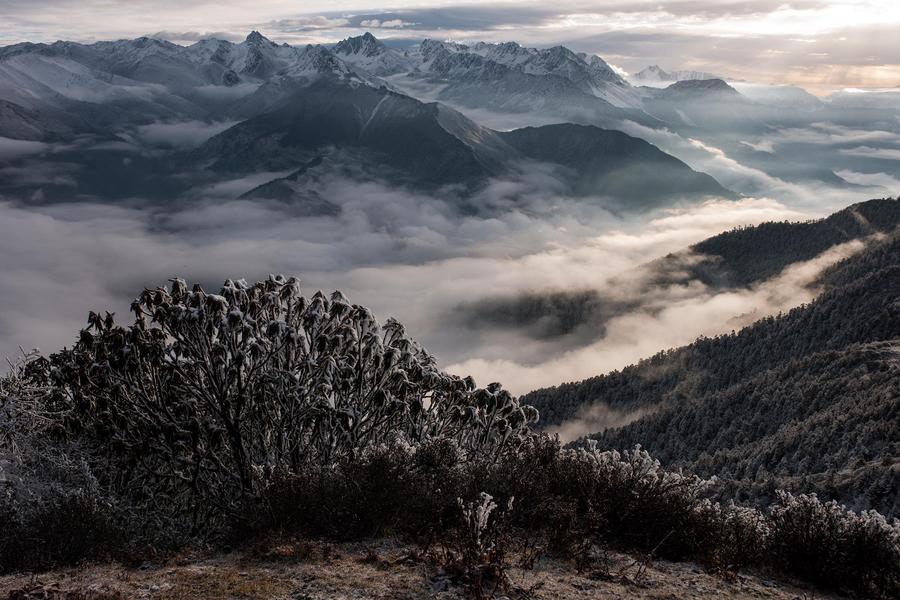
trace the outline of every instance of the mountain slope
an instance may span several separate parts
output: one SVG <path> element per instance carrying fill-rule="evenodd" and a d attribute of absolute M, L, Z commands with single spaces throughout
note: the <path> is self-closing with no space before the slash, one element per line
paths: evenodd
<path fill-rule="evenodd" d="M 879 199 L 856 204 L 822 219 L 804 222 L 770 222 L 751 227 L 736 229 L 709 238 L 690 247 L 687 253 L 703 259 L 686 264 L 682 257 L 683 253 L 674 254 L 654 262 L 653 266 L 666 281 L 695 279 L 717 288 L 747 287 L 775 276 L 792 263 L 810 260 L 836 245 L 868 236 L 893 232 L 900 224 L 900 202 L 892 199 Z M 672 276 L 677 271 L 687 271 L 683 276 Z"/>
<path fill-rule="evenodd" d="M 649 144 L 643 144 L 624 133 L 579 125 L 561 124 L 520 129 L 501 134 L 502 139 L 531 159 L 562 165 L 572 170 L 578 176 L 573 185 L 577 194 L 605 194 L 631 202 L 652 202 L 654 197 L 667 196 L 671 198 L 686 196 L 721 195 L 722 188 L 713 178 L 685 167 L 684 163 Z M 726 197 L 736 197 L 729 193 Z"/>
<path fill-rule="evenodd" d="M 265 183 L 247 197 L 298 199 L 307 209 L 335 210 L 312 189 L 327 173 L 367 181 L 378 180 L 422 190 L 448 190 L 467 199 L 495 178 L 517 178 L 535 162 L 543 162 L 563 195 L 596 197 L 602 206 L 615 210 L 642 210 L 706 196 L 735 197 L 718 183 L 640 139 L 594 127 L 553 126 L 501 133 L 482 127 L 442 104 L 424 103 L 401 93 L 375 75 L 413 70 L 409 76 L 447 83 L 441 98 L 511 110 L 549 109 L 564 105 L 592 123 L 620 122 L 634 113 L 612 105 L 603 98 L 616 90 L 632 99 L 633 89 L 600 57 L 576 54 L 561 46 L 540 51 L 509 43 L 468 46 L 427 40 L 405 54 L 389 48 L 370 34 L 342 41 L 333 47 L 277 44 L 254 31 L 240 44 L 210 38 L 186 47 L 151 38 L 93 43 L 20 44 L 0 49 L 0 136 L 26 140 L 65 142 L 52 155 L 13 156 L 16 172 L 66 169 L 67 178 L 20 178 L 5 185 L 2 192 L 44 201 L 196 198 L 230 175 L 259 176 Z M 180 126 L 197 133 L 183 151 L 172 144 L 145 141 L 173 135 Z M 269 173 L 290 173 L 287 177 L 265 180 Z M 484 209 L 474 203 L 465 210 Z"/>
<path fill-rule="evenodd" d="M 681 251 L 672 253 L 612 279 L 605 289 L 581 289 L 569 290 L 541 289 L 510 295 L 503 295 L 460 305 L 445 316 L 448 326 L 469 328 L 475 333 L 515 333 L 535 340 L 556 342 L 558 351 L 581 347 L 604 338 L 610 320 L 637 311 L 657 314 L 663 307 L 655 299 L 671 290 L 700 290 L 704 293 L 744 293 L 777 276 L 790 265 L 811 260 L 839 244 L 888 233 L 900 226 L 900 202 L 887 199 L 869 201 L 851 206 L 824 219 L 799 223 L 773 222 L 732 230 L 707 239 Z M 618 291 L 619 287 L 634 290 L 625 297 Z M 547 418 L 557 410 L 552 406 Z"/>
<path fill-rule="evenodd" d="M 859 510 L 874 508 L 887 515 L 900 515 L 900 440 L 896 434 L 900 419 L 900 340 L 855 344 L 790 361 L 714 393 L 707 394 L 688 403 L 662 409 L 627 426 L 594 436 L 605 446 L 619 448 L 641 443 L 662 462 L 707 476 L 718 476 L 723 497 L 771 502 L 776 488 L 807 492 L 814 491 L 827 498 L 834 498 Z"/>
<path fill-rule="evenodd" d="M 353 148 L 371 153 L 370 159 L 402 173 L 412 181 L 432 185 L 459 183 L 486 177 L 499 170 L 490 156 L 491 143 L 502 144 L 494 133 L 466 120 L 466 125 L 475 131 L 474 135 L 482 138 L 483 143 L 477 146 L 469 146 L 442 124 L 441 114 L 444 109 L 436 104 L 425 104 L 387 89 L 376 89 L 364 86 L 348 87 L 323 79 L 295 96 L 279 108 L 239 124 L 208 141 L 197 153 L 204 159 L 213 160 L 212 170 L 227 172 L 246 172 L 256 170 L 282 170 L 310 160 L 327 148 Z"/>
<path fill-rule="evenodd" d="M 696 79 L 676 82 L 662 89 L 647 87 L 640 88 L 643 94 L 643 106 L 649 114 L 661 120 L 674 125 L 681 129 L 702 129 L 717 133 L 729 131 L 752 131 L 757 132 L 766 130 L 766 120 L 771 111 L 751 101 L 721 79 Z"/>
<path fill-rule="evenodd" d="M 327 78 L 303 89 L 279 108 L 239 124 L 212 138 L 195 153 L 194 158 L 216 172 L 280 171 L 308 165 L 290 177 L 294 183 L 331 164 L 352 162 L 369 176 L 426 189 L 453 185 L 471 193 L 496 177 L 517 176 L 529 160 L 551 165 L 551 173 L 574 196 L 600 196 L 607 207 L 619 209 L 641 210 L 683 198 L 710 196 L 735 197 L 707 175 L 698 173 L 644 141 L 619 132 L 584 126 L 556 125 L 500 133 L 478 125 L 462 115 L 437 103 L 423 103 L 383 87 L 347 86 Z M 283 181 L 256 190 L 264 196 L 282 196 L 296 185 Z M 310 161 L 324 155 L 333 159 L 308 167 Z"/>
<path fill-rule="evenodd" d="M 669 465 L 684 467 L 706 476 L 720 475 L 725 489 L 766 501 L 774 487 L 818 492 L 862 508 L 874 507 L 888 514 L 897 514 L 900 491 L 900 372 L 900 240 L 893 233 L 864 252 L 840 262 L 821 277 L 828 290 L 814 302 L 777 317 L 765 319 L 734 334 L 700 340 L 689 346 L 664 352 L 618 372 L 529 393 L 522 400 L 540 408 L 545 426 L 582 418 L 598 402 L 624 412 L 642 409 L 651 413 L 623 427 L 594 435 L 606 447 L 627 448 L 638 442 Z M 816 226 L 820 232 L 833 226 L 837 237 L 848 234 L 839 228 L 846 214 Z"/>

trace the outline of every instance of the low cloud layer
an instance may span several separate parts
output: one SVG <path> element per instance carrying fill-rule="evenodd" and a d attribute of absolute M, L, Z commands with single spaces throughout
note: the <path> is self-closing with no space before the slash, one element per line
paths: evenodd
<path fill-rule="evenodd" d="M 12 139 L 4 137 L 0 137 L 0 161 L 9 160 L 43 152 L 48 149 L 48 145 L 41 142 L 16 139 Z"/>
<path fill-rule="evenodd" d="M 602 402 L 598 402 L 582 408 L 575 417 L 559 425 L 548 428 L 546 432 L 551 435 L 557 435 L 562 443 L 568 443 L 587 435 L 600 433 L 607 429 L 623 427 L 653 413 L 654 408 L 644 408 L 631 411 L 620 410 Z"/>
<path fill-rule="evenodd" d="M 237 123 L 233 121 L 210 122 L 197 120 L 193 121 L 159 122 L 140 126 L 133 132 L 124 134 L 141 144 L 159 148 L 184 150 L 197 147 L 210 138 L 226 130 Z"/>
<path fill-rule="evenodd" d="M 662 349 L 688 344 L 700 336 L 712 336 L 739 329 L 762 317 L 784 311 L 814 299 L 817 292 L 811 285 L 825 268 L 863 249 L 865 244 L 859 240 L 834 247 L 815 259 L 790 266 L 780 275 L 749 290 L 713 291 L 696 282 L 688 287 L 674 286 L 656 296 L 654 304 L 615 318 L 608 323 L 605 338 L 587 347 L 547 357 L 538 364 L 525 364 L 503 359 L 490 360 L 474 358 L 449 366 L 451 372 L 472 374 L 477 380 L 492 379 L 509 382 L 513 391 L 519 393 L 564 382 L 575 381 L 627 366 Z"/>
<path fill-rule="evenodd" d="M 663 211 L 648 219 L 625 220 L 569 199 L 557 199 L 558 217 L 538 218 L 516 210 L 494 218 L 460 218 L 439 201 L 375 184 L 333 180 L 326 193 L 343 208 L 339 217 L 299 217 L 284 203 L 211 199 L 184 207 L 132 208 L 80 203 L 37 207 L 8 202 L 0 204 L 0 248 L 7 265 L 0 274 L 0 296 L 5 304 L 0 314 L 0 354 L 13 355 L 19 346 L 51 352 L 73 341 L 89 310 L 110 310 L 127 319 L 128 302 L 146 286 L 159 285 L 176 274 L 214 289 L 227 277 L 261 278 L 272 272 L 301 275 L 306 291 L 341 289 L 354 301 L 371 307 L 381 319 L 395 315 L 446 365 L 456 362 L 455 371 L 473 370 L 481 382 L 501 380 L 518 392 L 581 374 L 597 374 L 609 364 L 602 361 L 586 363 L 583 355 L 561 356 L 544 364 L 540 357 L 554 346 L 533 341 L 523 344 L 522 336 L 449 328 L 441 317 L 463 302 L 532 290 L 586 288 L 603 289 L 604 283 L 640 264 L 737 225 L 806 216 L 771 200 L 713 201 L 694 207 Z M 638 358 L 702 333 L 696 316 L 676 322 L 665 337 L 652 332 L 637 346 L 624 330 L 636 335 L 643 329 L 625 319 L 618 321 L 602 351 L 617 353 L 619 360 Z M 704 311 L 704 305 L 728 304 L 701 320 L 721 326 L 735 315 L 790 302 L 770 300 L 772 292 L 729 303 L 715 298 L 677 303 L 683 312 Z M 608 343 L 617 340 L 619 351 Z"/>

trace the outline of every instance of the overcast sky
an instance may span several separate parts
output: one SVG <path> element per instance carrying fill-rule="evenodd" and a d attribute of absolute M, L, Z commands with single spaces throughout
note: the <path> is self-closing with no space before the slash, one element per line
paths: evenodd
<path fill-rule="evenodd" d="M 895 0 L 671 0 L 639 1 L 612 0 L 512 1 L 423 0 L 385 5 L 392 0 L 245 0 L 238 2 L 203 0 L 0 0 L 0 44 L 63 39 L 85 41 L 154 35 L 185 43 L 210 35 L 239 40 L 254 28 L 275 40 L 293 43 L 332 42 L 368 30 L 380 37 L 404 39 L 515 40 L 527 45 L 544 46 L 562 43 L 581 51 L 594 52 L 630 72 L 657 63 L 668 69 L 683 68 L 702 69 L 726 76 L 766 82 L 794 83 L 821 94 L 846 87 L 877 88 L 900 86 L 900 3 Z"/>

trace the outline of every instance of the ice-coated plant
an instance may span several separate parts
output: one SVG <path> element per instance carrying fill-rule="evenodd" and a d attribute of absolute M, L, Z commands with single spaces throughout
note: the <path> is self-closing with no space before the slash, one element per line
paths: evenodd
<path fill-rule="evenodd" d="M 491 514 L 498 506 L 491 495 L 481 491 L 479 495 L 479 501 L 466 503 L 459 497 L 458 502 L 462 515 L 464 525 L 463 526 L 468 541 L 467 545 L 478 560 L 489 548 L 485 547 L 485 541 L 484 536 L 488 529 Z"/>
<path fill-rule="evenodd" d="M 393 318 L 381 325 L 367 308 L 350 303 L 340 292 L 302 296 L 298 279 L 274 276 L 251 285 L 242 280 L 227 280 L 217 295 L 173 278 L 171 286 L 145 290 L 133 303 L 134 323 L 123 327 L 109 314 L 92 313 L 75 346 L 51 356 L 47 377 L 58 403 L 68 409 L 67 430 L 91 438 L 116 468 L 104 470 L 116 490 L 142 490 L 157 503 L 184 503 L 202 496 L 213 506 L 229 507 L 237 497 L 256 494 L 273 473 L 292 473 L 310 465 L 327 465 L 339 460 L 352 460 L 368 447 L 398 435 L 413 443 L 437 437 L 451 438 L 470 455 L 490 456 L 521 443 L 538 414 L 532 407 L 522 406 L 497 383 L 477 390 L 473 379 L 450 375 L 437 368 L 434 358 L 407 336 L 402 325 Z"/>
<path fill-rule="evenodd" d="M 822 502 L 815 494 L 794 494 L 778 490 L 776 502 L 769 508 L 768 515 L 770 527 L 768 551 L 780 567 L 835 588 L 845 588 L 867 597 L 900 597 L 900 520 L 887 518 L 875 511 L 853 512 L 833 501 Z"/>
<path fill-rule="evenodd" d="M 32 372 L 46 368 L 46 361 L 36 350 L 22 354 L 16 361 L 9 361 L 7 374 L 0 379 L 0 502 L 6 502 L 17 510 L 33 508 L 50 498 L 73 491 L 93 491 L 96 483 L 76 443 L 66 443 L 56 438 L 54 432 L 58 424 L 55 418 L 54 408 L 46 403 L 48 387 L 32 385 Z"/>
<path fill-rule="evenodd" d="M 491 495 L 482 491 L 476 500 L 465 503 L 461 497 L 457 499 L 462 518 L 453 549 L 445 552 L 442 562 L 468 585 L 475 598 L 493 598 L 498 590 L 507 588 L 510 582 L 506 570 L 506 538 L 509 534 L 506 520 L 513 509 L 514 498 L 510 497 L 504 509 L 496 513 L 498 506 Z"/>

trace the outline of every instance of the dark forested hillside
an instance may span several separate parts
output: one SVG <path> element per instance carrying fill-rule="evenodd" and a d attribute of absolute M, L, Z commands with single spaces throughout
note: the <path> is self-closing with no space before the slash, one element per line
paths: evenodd
<path fill-rule="evenodd" d="M 701 284 L 714 291 L 747 289 L 772 278 L 792 264 L 813 259 L 829 249 L 842 243 L 878 236 L 894 230 L 900 223 L 900 201 L 892 199 L 877 199 L 853 205 L 824 219 L 804 222 L 771 222 L 752 227 L 738 228 L 707 239 L 679 252 L 673 253 L 642 266 L 639 271 L 644 286 L 642 292 L 624 297 L 615 290 L 619 284 L 628 285 L 636 279 L 633 271 L 611 280 L 606 289 L 561 290 L 549 289 L 483 299 L 458 306 L 447 319 L 452 326 L 463 326 L 475 330 L 513 330 L 539 340 L 554 339 L 564 348 L 575 348 L 602 338 L 611 319 L 636 310 L 659 311 L 659 306 L 646 306 L 644 299 L 667 287 Z"/>
<path fill-rule="evenodd" d="M 812 490 L 830 498 L 836 498 L 856 509 L 875 508 L 888 515 L 900 515 L 900 478 L 897 471 L 900 454 L 900 343 L 892 341 L 855 345 L 842 350 L 823 352 L 768 370 L 731 387 L 659 411 L 622 428 L 608 430 L 596 436 L 602 446 L 625 447 L 640 443 L 667 465 L 684 467 L 705 476 L 717 476 L 728 498 L 773 501 L 776 488 L 807 492 Z"/>
<path fill-rule="evenodd" d="M 814 302 L 781 315 L 764 319 L 734 334 L 701 339 L 687 347 L 667 351 L 618 372 L 529 393 L 522 400 L 539 408 L 545 427 L 579 418 L 580 412 L 600 402 L 623 411 L 651 408 L 654 412 L 626 426 L 594 434 L 603 446 L 624 449 L 639 443 L 665 463 L 721 478 L 724 489 L 765 500 L 775 487 L 818 492 L 861 508 L 873 507 L 889 514 L 897 514 L 900 487 L 900 238 L 890 234 L 859 254 L 838 263 L 820 277 L 827 290 Z M 896 201 L 881 201 L 853 207 L 822 222 L 799 225 L 796 246 L 775 234 L 771 245 L 762 243 L 764 231 L 787 232 L 791 226 L 768 226 L 725 234 L 696 246 L 721 252 L 725 263 L 740 264 L 734 257 L 741 246 L 752 256 L 759 248 L 763 263 L 772 248 L 787 245 L 796 256 L 815 255 L 817 246 L 840 241 L 858 231 L 883 230 L 896 216 Z M 774 259 L 760 269 L 774 268 Z"/>
<path fill-rule="evenodd" d="M 893 231 L 900 223 L 900 201 L 888 198 L 855 204 L 824 219 L 805 222 L 773 222 L 732 230 L 707 239 L 690 247 L 691 252 L 707 257 L 703 261 L 688 267 L 673 254 L 653 263 L 667 278 L 674 271 L 687 269 L 686 278 L 699 279 L 708 285 L 719 287 L 746 286 L 773 277 L 790 264 L 811 259 L 835 245 L 875 234 Z M 668 268 L 674 262 L 677 268 Z"/>

